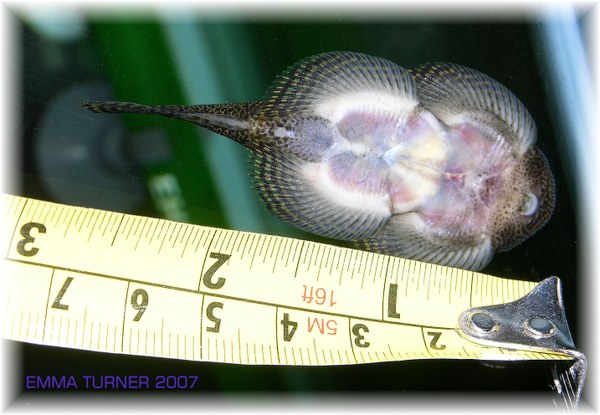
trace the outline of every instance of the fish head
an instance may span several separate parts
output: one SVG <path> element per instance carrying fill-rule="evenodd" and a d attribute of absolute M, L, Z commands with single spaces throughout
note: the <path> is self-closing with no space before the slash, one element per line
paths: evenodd
<path fill-rule="evenodd" d="M 491 237 L 494 248 L 499 251 L 505 251 L 517 246 L 545 225 L 553 213 L 555 204 L 555 188 L 554 179 L 545 155 L 536 147 L 527 150 L 513 170 L 511 175 L 506 182 L 506 196 L 495 212 L 492 223 L 492 232 Z"/>

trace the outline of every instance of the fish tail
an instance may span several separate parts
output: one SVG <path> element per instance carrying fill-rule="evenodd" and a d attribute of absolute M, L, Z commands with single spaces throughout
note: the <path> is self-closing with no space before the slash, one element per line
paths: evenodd
<path fill-rule="evenodd" d="M 110 101 L 87 101 L 81 106 L 84 108 L 96 113 L 132 113 L 156 115 L 161 115 L 169 117 L 176 117 L 181 107 L 177 106 L 153 106 L 128 102 Z"/>
<path fill-rule="evenodd" d="M 157 115 L 184 120 L 191 122 L 206 128 L 217 127 L 238 130 L 247 127 L 248 111 L 240 111 L 237 107 L 245 104 L 231 104 L 197 105 L 190 106 L 170 105 L 154 106 L 128 102 L 112 101 L 86 101 L 82 107 L 96 113 L 130 113 L 150 115 Z"/>
<path fill-rule="evenodd" d="M 154 106 L 128 102 L 110 101 L 86 101 L 81 107 L 96 113 L 131 113 L 151 115 L 158 115 L 190 122 L 227 137 L 249 148 L 253 148 L 252 135 L 248 133 L 254 126 L 254 115 L 260 103 L 218 104 L 185 106 L 173 105 Z"/>

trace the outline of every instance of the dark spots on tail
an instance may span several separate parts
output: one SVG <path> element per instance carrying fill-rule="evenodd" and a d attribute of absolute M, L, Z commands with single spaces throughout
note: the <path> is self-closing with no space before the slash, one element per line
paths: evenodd
<path fill-rule="evenodd" d="M 152 106 L 128 102 L 110 101 L 87 101 L 81 105 L 82 107 L 96 113 L 127 113 L 150 114 L 164 115 L 168 116 L 173 114 L 175 112 L 168 106 Z"/>
<path fill-rule="evenodd" d="M 96 113 L 110 113 L 129 112 L 136 109 L 137 104 L 120 102 L 112 101 L 86 101 L 81 107 Z"/>

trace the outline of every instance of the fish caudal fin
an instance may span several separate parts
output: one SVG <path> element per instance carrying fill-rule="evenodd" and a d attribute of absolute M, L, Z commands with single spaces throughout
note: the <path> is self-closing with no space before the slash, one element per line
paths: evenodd
<path fill-rule="evenodd" d="M 182 106 L 174 105 L 153 106 L 128 102 L 108 101 L 89 101 L 84 103 L 82 107 L 96 113 L 131 113 L 151 115 L 158 115 L 173 119 L 178 119 L 188 121 L 231 139 L 249 147 L 247 130 L 251 129 L 254 112 L 257 103 L 223 104 Z"/>
<path fill-rule="evenodd" d="M 128 102 L 108 101 L 87 101 L 81 106 L 84 108 L 96 113 L 127 113 L 150 114 L 168 116 L 175 116 L 179 111 L 177 110 L 178 106 L 152 106 Z"/>

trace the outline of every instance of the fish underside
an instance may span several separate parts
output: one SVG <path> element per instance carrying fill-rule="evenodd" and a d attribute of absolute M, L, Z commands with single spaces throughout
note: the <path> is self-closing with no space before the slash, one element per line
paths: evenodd
<path fill-rule="evenodd" d="M 82 106 L 94 112 L 153 114 L 194 123 L 238 142 L 250 150 L 252 175 L 260 198 L 273 214 L 301 229 L 330 238 L 351 241 L 361 249 L 478 271 L 491 260 L 495 251 L 507 250 L 521 243 L 545 224 L 553 212 L 555 200 L 553 177 L 545 157 L 535 146 L 536 127 L 526 108 L 509 90 L 493 79 L 472 69 L 449 63 L 429 63 L 407 70 L 387 60 L 354 52 L 329 52 L 307 58 L 292 66 L 278 76 L 262 101 L 245 103 L 182 106 L 178 105 L 151 106 L 133 103 L 106 101 L 87 102 Z"/>

